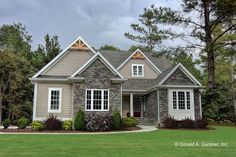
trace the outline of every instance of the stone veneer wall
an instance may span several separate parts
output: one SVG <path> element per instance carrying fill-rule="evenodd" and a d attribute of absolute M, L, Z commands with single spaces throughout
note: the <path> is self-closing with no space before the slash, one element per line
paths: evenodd
<path fill-rule="evenodd" d="M 168 117 L 168 90 L 166 89 L 159 89 L 159 100 L 160 116 L 160 123 L 162 127 L 163 125 L 163 123 L 166 117 Z"/>
<path fill-rule="evenodd" d="M 85 110 L 85 95 L 86 89 L 109 89 L 109 111 L 96 111 L 105 114 L 111 114 L 112 111 L 116 110 L 120 111 L 121 109 L 121 84 L 115 84 L 111 83 L 111 78 L 116 78 L 119 76 L 114 75 L 102 62 L 100 59 L 97 59 L 84 71 L 78 76 L 75 77 L 84 77 L 85 79 L 83 83 L 74 83 L 73 86 L 73 115 L 75 115 L 80 108 L 84 110 Z M 91 113 L 93 113 L 90 111 L 85 111 L 86 114 Z"/>
<path fill-rule="evenodd" d="M 156 122 L 158 119 L 158 113 L 157 98 L 157 92 L 156 90 L 152 92 L 151 92 L 148 94 L 144 96 L 144 100 L 145 108 L 146 111 L 144 113 L 144 117 L 149 119 L 153 121 L 154 122 Z"/>
<path fill-rule="evenodd" d="M 195 119 L 200 119 L 201 118 L 201 114 L 200 109 L 201 109 L 200 106 L 199 96 L 200 92 L 199 89 L 194 89 L 194 110 L 195 114 L 194 112 L 195 116 Z"/>
<path fill-rule="evenodd" d="M 163 83 L 166 85 L 196 85 L 188 78 L 189 77 L 185 75 L 182 70 L 178 69 Z"/>

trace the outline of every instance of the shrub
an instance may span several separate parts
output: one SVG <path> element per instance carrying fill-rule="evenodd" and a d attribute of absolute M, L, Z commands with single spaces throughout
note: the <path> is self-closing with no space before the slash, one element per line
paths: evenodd
<path fill-rule="evenodd" d="M 224 125 L 226 125 L 231 126 L 235 124 L 231 121 L 229 120 L 228 120 L 224 120 L 222 121 Z"/>
<path fill-rule="evenodd" d="M 112 120 L 112 116 L 108 115 L 102 115 L 102 114 L 98 112 L 96 113 L 89 114 L 85 116 L 86 128 L 87 130 L 92 131 L 107 131 L 111 130 L 113 125 Z"/>
<path fill-rule="evenodd" d="M 137 124 L 137 119 L 136 121 L 135 117 L 126 117 L 128 118 L 124 118 L 123 117 L 122 122 L 123 127 L 135 127 Z"/>
<path fill-rule="evenodd" d="M 199 128 L 206 128 L 208 124 L 209 123 L 205 120 L 203 119 L 199 119 L 195 121 L 196 127 Z"/>
<path fill-rule="evenodd" d="M 2 123 L 2 124 L 5 130 L 6 129 L 8 128 L 10 124 L 10 120 L 9 119 L 5 119 Z"/>
<path fill-rule="evenodd" d="M 185 119 L 179 122 L 180 123 L 180 127 L 184 128 L 188 128 L 186 129 L 191 128 L 195 128 L 194 121 L 188 118 Z"/>
<path fill-rule="evenodd" d="M 164 122 L 164 127 L 171 129 L 179 128 L 178 127 L 178 121 L 172 117 L 168 117 L 164 120 L 163 124 Z"/>
<path fill-rule="evenodd" d="M 114 111 L 112 115 L 113 127 L 114 130 L 118 130 L 121 129 L 122 125 L 122 119 L 119 111 Z"/>
<path fill-rule="evenodd" d="M 50 130 L 61 130 L 62 128 L 62 121 L 58 119 L 57 118 L 56 116 L 52 115 L 50 115 L 45 121 L 45 129 Z"/>
<path fill-rule="evenodd" d="M 63 122 L 63 129 L 66 130 L 72 130 L 72 120 L 67 120 Z"/>
<path fill-rule="evenodd" d="M 85 128 L 85 114 L 83 110 L 79 110 L 76 115 L 74 122 L 74 126 L 75 130 L 84 130 Z"/>
<path fill-rule="evenodd" d="M 44 129 L 44 125 L 42 121 L 33 121 L 31 125 L 32 130 L 35 131 L 39 131 Z"/>
<path fill-rule="evenodd" d="M 208 118 L 207 120 L 208 124 L 217 124 L 217 122 L 213 119 Z"/>
<path fill-rule="evenodd" d="M 21 117 L 17 122 L 17 124 L 18 128 L 23 129 L 27 127 L 28 124 L 29 126 L 29 119 L 25 118 L 26 117 Z"/>

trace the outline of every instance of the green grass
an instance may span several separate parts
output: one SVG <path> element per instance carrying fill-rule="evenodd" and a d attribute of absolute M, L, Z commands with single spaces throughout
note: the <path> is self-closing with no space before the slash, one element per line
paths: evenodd
<path fill-rule="evenodd" d="M 54 156 L 59 157 L 70 157 L 74 156 L 83 157 L 88 157 L 92 156 L 101 157 L 159 157 L 157 156 L 166 157 L 231 157 L 236 157 L 236 127 L 215 127 L 215 130 L 202 131 L 182 130 L 168 130 L 162 129 L 157 131 L 144 133 L 115 134 L 111 135 L 0 135 L 0 157 L 40 157 L 50 157 Z M 205 147 L 201 146 L 189 147 L 176 147 L 174 142 L 199 142 L 200 146 L 202 142 L 211 142 L 222 143 L 220 142 L 228 143 L 228 147 Z"/>

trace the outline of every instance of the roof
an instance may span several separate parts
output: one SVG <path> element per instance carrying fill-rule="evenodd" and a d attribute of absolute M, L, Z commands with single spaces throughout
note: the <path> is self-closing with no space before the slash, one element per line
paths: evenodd
<path fill-rule="evenodd" d="M 98 51 L 116 68 L 117 68 L 134 52 L 126 51 L 119 51 L 103 50 Z M 149 53 L 145 52 L 143 52 L 151 61 L 156 67 L 162 71 L 164 71 L 170 68 L 172 65 L 168 59 L 164 56 L 163 55 L 161 56 L 156 57 L 153 55 Z"/>
<path fill-rule="evenodd" d="M 156 84 L 157 86 L 157 80 L 155 79 L 129 79 L 123 83 L 122 86 L 122 90 L 147 90 L 155 86 Z"/>

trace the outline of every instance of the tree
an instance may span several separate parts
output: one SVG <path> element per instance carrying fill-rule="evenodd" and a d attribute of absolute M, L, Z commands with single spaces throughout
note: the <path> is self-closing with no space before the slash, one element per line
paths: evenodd
<path fill-rule="evenodd" d="M 130 46 L 131 47 L 127 50 L 129 51 L 133 51 L 132 52 L 138 49 L 139 49 L 144 52 L 148 52 L 149 51 L 146 47 L 139 45 L 134 45 Z"/>
<path fill-rule="evenodd" d="M 120 49 L 119 48 L 112 45 L 105 44 L 105 45 L 100 47 L 100 50 L 107 50 L 116 51 L 120 51 Z"/>
<path fill-rule="evenodd" d="M 60 45 L 58 40 L 58 36 L 56 35 L 52 35 L 54 36 L 50 37 L 49 34 L 46 34 L 44 38 L 45 43 L 43 44 L 45 45 L 38 45 L 38 48 L 34 51 L 32 59 L 32 64 L 34 65 L 35 69 L 35 71 L 38 71 L 40 69 L 54 58 L 57 54 L 61 52 Z"/>
<path fill-rule="evenodd" d="M 10 117 L 14 114 L 22 114 L 23 109 L 16 111 L 16 107 L 20 108 L 26 104 L 32 100 L 32 94 L 31 89 L 32 85 L 28 79 L 31 75 L 33 71 L 33 67 L 31 65 L 29 61 L 32 57 L 31 48 L 31 37 L 26 30 L 26 27 L 19 23 L 20 24 L 6 25 L 2 25 L 0 28 L 0 49 L 1 47 L 0 56 L 0 120 L 1 122 L 3 113 L 8 115 Z M 9 110 L 10 108 L 14 108 L 14 110 Z M 30 105 L 32 106 L 32 102 Z"/>
<path fill-rule="evenodd" d="M 12 25 L 2 25 L 0 28 L 0 49 L 10 51 L 14 53 L 19 53 L 28 58 L 32 57 L 31 56 L 31 52 L 30 54 L 31 48 L 31 44 L 30 46 L 31 41 L 31 37 L 26 30 L 26 27 L 24 26 L 20 23 L 16 24 L 15 23 Z"/>
<path fill-rule="evenodd" d="M 199 63 L 199 60 L 193 60 L 193 56 L 192 55 L 187 53 L 183 51 L 182 52 L 176 53 L 177 54 L 171 56 L 171 59 L 175 64 L 180 63 L 186 67 L 191 74 L 193 74 L 194 77 L 201 82 L 203 81 L 203 76 L 200 70 L 196 67 Z"/>
<path fill-rule="evenodd" d="M 158 28 L 157 23 L 158 25 L 158 20 L 155 19 L 155 15 L 152 9 L 145 8 L 144 11 L 144 13 L 139 16 L 139 20 L 140 24 L 134 24 L 134 23 L 130 25 L 133 30 L 138 33 L 138 35 L 134 35 L 130 33 L 129 32 L 124 34 L 127 38 L 138 42 L 142 44 L 141 46 L 148 50 L 148 52 L 154 51 L 153 50 L 157 44 L 160 44 L 164 39 L 168 38 L 168 30 L 162 30 Z"/>
<path fill-rule="evenodd" d="M 175 26 L 182 26 L 179 28 L 184 28 L 183 32 L 176 32 L 169 30 L 173 37 L 174 38 L 182 37 L 184 39 L 188 42 L 187 48 L 196 48 L 200 49 L 202 53 L 206 53 L 207 61 L 208 85 L 210 90 L 214 89 L 215 85 L 215 51 L 221 47 L 225 47 L 229 45 L 235 44 L 235 42 L 227 42 L 225 41 L 219 42 L 229 34 L 234 34 L 236 29 L 236 0 L 227 0 L 223 1 L 217 0 L 182 0 L 182 11 L 172 10 L 171 8 L 163 7 L 156 8 L 153 4 L 150 9 L 145 9 L 150 11 L 151 16 L 150 20 L 157 22 L 154 24 L 161 24 L 166 26 L 170 25 Z M 214 34 L 214 31 L 219 28 L 220 25 L 221 33 L 217 34 Z M 144 29 L 139 29 L 137 30 L 141 31 Z M 135 26 L 136 28 L 140 27 Z"/>

